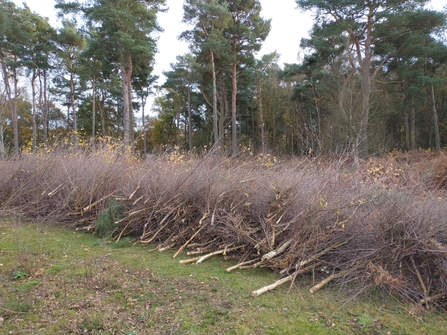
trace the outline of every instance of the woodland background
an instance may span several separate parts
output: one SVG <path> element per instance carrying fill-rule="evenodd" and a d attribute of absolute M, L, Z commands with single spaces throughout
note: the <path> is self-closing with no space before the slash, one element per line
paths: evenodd
<path fill-rule="evenodd" d="M 278 54 L 272 53 L 257 60 L 255 56 L 270 31 L 270 21 L 261 17 L 261 4 L 256 0 L 210 1 L 189 0 L 184 2 L 184 21 L 190 28 L 179 37 L 190 44 L 190 53 L 178 56 L 162 86 L 154 87 L 153 62 L 157 47 L 155 32 L 163 28 L 157 25 L 157 13 L 164 9 L 164 0 L 71 1 L 57 1 L 56 9 L 63 19 L 61 27 L 56 29 L 46 20 L 26 7 L 18 7 L 9 1 L 1 1 L 0 32 L 0 60 L 2 77 L 0 95 L 0 152 L 2 156 L 25 151 L 34 152 L 40 147 L 92 145 L 101 139 L 110 142 L 121 141 L 139 153 L 158 152 L 172 149 L 203 152 L 212 147 L 233 156 L 244 150 L 281 155 L 310 155 L 352 153 L 355 160 L 385 153 L 391 150 L 439 149 L 444 146 L 447 134 L 446 13 L 424 9 L 428 1 L 297 1 L 298 8 L 312 12 L 315 22 L 308 38 L 301 41 L 304 55 L 302 63 L 278 66 Z M 152 110 L 148 113 L 147 96 L 157 93 Z"/>

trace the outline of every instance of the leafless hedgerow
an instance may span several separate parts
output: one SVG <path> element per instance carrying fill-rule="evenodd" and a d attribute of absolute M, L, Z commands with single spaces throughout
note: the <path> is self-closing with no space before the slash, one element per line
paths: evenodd
<path fill-rule="evenodd" d="M 376 286 L 399 297 L 421 303 L 445 306 L 447 291 L 447 209 L 440 168 L 429 165 L 444 160 L 443 156 L 430 154 L 415 161 L 403 154 L 365 161 L 356 170 L 342 160 L 304 159 L 288 159 L 281 163 L 274 157 L 261 156 L 233 159 L 212 155 L 201 158 L 186 155 L 168 156 L 152 156 L 139 160 L 121 152 L 99 150 L 95 153 L 83 154 L 53 153 L 0 161 L 0 211 L 15 210 L 29 217 L 70 224 L 79 229 L 97 231 L 101 219 L 114 203 L 119 203 L 120 216 L 110 216 L 110 237 L 118 240 L 128 235 L 144 244 L 157 245 L 157 249 L 176 248 L 175 258 L 184 250 L 188 256 L 181 263 L 200 262 L 214 255 L 220 254 L 238 259 L 239 263 L 226 270 L 242 269 L 249 267 L 268 267 L 284 276 L 278 282 L 253 292 L 256 296 L 283 283 L 293 281 L 298 275 L 312 273 L 312 293 L 331 282 L 346 288 Z"/>

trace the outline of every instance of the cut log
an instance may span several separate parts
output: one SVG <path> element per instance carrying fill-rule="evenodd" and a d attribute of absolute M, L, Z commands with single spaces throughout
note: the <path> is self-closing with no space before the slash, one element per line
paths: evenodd
<path fill-rule="evenodd" d="M 287 282 L 291 281 L 293 282 L 297 276 L 297 275 L 305 273 L 312 269 L 316 266 L 322 263 L 323 262 L 319 262 L 319 263 L 307 266 L 296 271 L 292 274 L 288 276 L 276 281 L 272 284 L 268 285 L 257 290 L 252 292 L 251 295 L 255 297 L 274 289 L 279 286 Z"/>
<path fill-rule="evenodd" d="M 182 260 L 179 261 L 180 264 L 187 264 L 195 262 L 199 259 L 200 259 L 200 257 L 196 257 L 194 258 Z"/>
<path fill-rule="evenodd" d="M 326 285 L 331 281 L 336 278 L 344 276 L 345 274 L 349 272 L 349 270 L 345 270 L 347 271 L 342 271 L 338 273 L 335 273 L 326 278 L 322 281 L 316 285 L 312 287 L 309 291 L 311 293 L 315 293 L 325 286 Z"/>
<path fill-rule="evenodd" d="M 291 244 L 291 240 L 288 240 L 275 250 L 271 251 L 263 256 L 262 255 L 262 260 L 264 261 L 271 260 L 271 259 L 285 251 L 286 248 Z"/>
<path fill-rule="evenodd" d="M 251 295 L 254 297 L 258 296 L 264 293 L 274 289 L 279 286 L 285 283 L 290 281 L 294 278 L 295 274 L 293 274 L 286 277 L 276 281 L 272 284 L 264 287 L 252 292 Z"/>
<path fill-rule="evenodd" d="M 230 272 L 234 270 L 242 267 L 242 266 L 250 264 L 254 262 L 258 261 L 258 259 L 253 259 L 255 260 L 251 260 L 239 263 L 233 266 L 226 269 L 227 272 Z"/>
<path fill-rule="evenodd" d="M 233 251 L 245 247 L 245 245 L 241 245 L 243 246 L 239 246 L 231 248 L 226 248 L 222 250 L 216 251 L 205 255 L 199 258 L 196 263 L 199 264 L 208 258 L 212 257 L 212 256 L 220 254 L 224 254 L 227 252 Z"/>

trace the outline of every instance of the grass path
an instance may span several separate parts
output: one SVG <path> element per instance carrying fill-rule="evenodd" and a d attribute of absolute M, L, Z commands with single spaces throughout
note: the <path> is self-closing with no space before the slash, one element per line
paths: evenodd
<path fill-rule="evenodd" d="M 55 226 L 40 224 L 23 224 L 18 220 L 4 219 L 0 220 L 0 334 L 214 334 L 442 334 L 447 333 L 447 321 L 443 312 L 428 312 L 413 306 L 404 306 L 387 298 L 370 296 L 354 299 L 328 289 L 313 295 L 308 292 L 309 287 L 300 285 L 300 278 L 289 292 L 288 285 L 254 299 L 249 293 L 270 283 L 279 278 L 267 270 L 257 269 L 228 273 L 224 270 L 232 265 L 231 261 L 226 262 L 218 256 L 199 265 L 180 265 L 177 260 L 187 257 L 181 254 L 176 260 L 172 259 L 173 252 L 149 252 L 150 247 L 132 243 L 128 238 L 118 243 L 111 243 L 92 235 Z"/>

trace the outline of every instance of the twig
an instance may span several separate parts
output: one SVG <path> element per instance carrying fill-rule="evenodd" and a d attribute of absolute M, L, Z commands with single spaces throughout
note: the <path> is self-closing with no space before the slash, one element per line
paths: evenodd
<path fill-rule="evenodd" d="M 420 304 L 426 304 L 432 301 L 437 300 L 442 298 L 447 297 L 447 293 L 444 292 L 444 293 L 437 294 L 433 296 L 425 298 L 420 300 Z"/>
<path fill-rule="evenodd" d="M 301 261 L 297 266 L 297 268 L 299 268 L 319 258 L 324 255 L 328 252 L 341 246 L 345 245 L 348 241 L 344 241 L 344 242 L 339 243 L 331 246 L 305 260 Z"/>
<path fill-rule="evenodd" d="M 424 297 L 427 297 L 427 290 L 422 278 L 422 277 L 418 269 L 414 260 L 414 258 L 412 254 L 410 257 L 411 262 L 413 266 L 417 276 L 422 289 L 424 294 Z"/>
<path fill-rule="evenodd" d="M 168 221 L 163 225 L 163 223 L 167 220 L 172 213 L 177 209 L 175 208 L 170 211 L 164 217 L 160 222 L 161 223 L 159 224 L 164 226 L 160 227 L 149 240 L 141 241 L 141 244 L 148 244 L 152 242 L 156 237 L 169 223 L 169 221 Z"/>
<path fill-rule="evenodd" d="M 191 237 L 187 242 L 183 244 L 181 248 L 173 255 L 173 258 L 176 258 L 180 252 L 182 252 L 186 247 L 207 225 L 208 224 L 205 224 L 199 228 Z M 199 225 L 201 225 L 203 221 L 206 217 L 207 217 L 209 213 L 205 213 L 201 219 L 200 218 Z"/>

